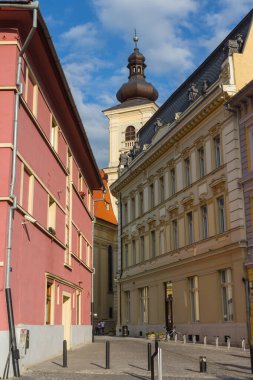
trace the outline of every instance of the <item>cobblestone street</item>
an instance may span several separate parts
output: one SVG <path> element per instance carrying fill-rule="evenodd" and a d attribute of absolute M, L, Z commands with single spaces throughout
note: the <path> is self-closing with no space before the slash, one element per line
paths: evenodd
<path fill-rule="evenodd" d="M 57 380 L 110 379 L 114 380 L 141 379 L 150 379 L 150 373 L 147 369 L 147 339 L 137 338 L 95 337 L 95 343 L 89 344 L 82 348 L 68 353 L 68 368 L 62 368 L 62 357 L 58 357 L 29 369 L 22 377 L 25 380 L 51 380 Z M 199 344 L 184 344 L 181 342 L 160 342 L 159 345 L 162 350 L 163 374 L 163 379 L 252 379 L 250 364 L 249 350 L 244 351 L 239 348 L 232 348 L 229 350 L 225 347 L 217 347 L 209 345 L 205 347 Z M 110 340 L 110 369 L 105 369 L 105 341 Z M 207 373 L 204 374 L 199 372 L 199 356 L 203 355 L 207 357 Z M 154 343 L 152 343 L 152 353 L 154 350 Z"/>

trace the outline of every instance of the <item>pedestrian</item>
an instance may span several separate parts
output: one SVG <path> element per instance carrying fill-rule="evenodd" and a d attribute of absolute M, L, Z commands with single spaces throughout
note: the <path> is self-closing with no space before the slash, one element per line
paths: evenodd
<path fill-rule="evenodd" d="M 101 322 L 101 326 L 102 334 L 104 334 L 105 324 L 106 323 L 102 320 Z"/>
<path fill-rule="evenodd" d="M 97 325 L 98 336 L 99 335 L 101 335 L 101 322 L 99 321 Z"/>

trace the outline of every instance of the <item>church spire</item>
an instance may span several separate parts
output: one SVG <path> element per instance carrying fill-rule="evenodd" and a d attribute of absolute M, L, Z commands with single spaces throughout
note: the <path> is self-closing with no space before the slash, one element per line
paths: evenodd
<path fill-rule="evenodd" d="M 135 36 L 134 34 L 133 40 L 135 44 L 135 48 L 137 48 L 137 44 L 139 40 L 138 35 L 137 37 L 136 28 L 135 30 Z"/>
<path fill-rule="evenodd" d="M 135 34 L 133 40 L 135 45 L 134 50 L 128 59 L 128 63 L 127 68 L 129 69 L 129 73 L 128 82 L 123 84 L 119 90 L 116 95 L 118 100 L 122 103 L 128 100 L 133 99 L 141 99 L 145 100 L 154 101 L 158 98 L 158 93 L 156 89 L 150 83 L 146 82 L 144 72 L 146 67 L 144 55 L 139 51 L 138 44 L 139 39 L 137 35 L 135 29 Z"/>

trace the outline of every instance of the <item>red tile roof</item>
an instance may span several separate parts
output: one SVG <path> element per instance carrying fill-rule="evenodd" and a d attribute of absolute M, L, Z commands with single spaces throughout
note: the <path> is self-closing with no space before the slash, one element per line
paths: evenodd
<path fill-rule="evenodd" d="M 103 194 L 103 190 L 94 190 L 93 194 L 94 200 L 94 209 L 95 217 L 116 225 L 117 221 L 112 207 L 111 197 L 108 186 L 108 182 L 107 175 L 104 171 L 105 170 L 101 169 L 100 172 L 106 192 L 104 193 Z"/>

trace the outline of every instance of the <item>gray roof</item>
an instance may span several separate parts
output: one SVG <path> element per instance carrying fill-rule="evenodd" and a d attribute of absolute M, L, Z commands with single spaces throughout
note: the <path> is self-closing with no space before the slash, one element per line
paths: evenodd
<path fill-rule="evenodd" d="M 189 106 L 188 91 L 191 84 L 194 82 L 199 91 L 199 97 L 201 94 L 201 89 L 205 80 L 208 80 L 209 87 L 218 80 L 221 69 L 221 65 L 227 56 L 224 52 L 224 47 L 229 40 L 233 40 L 240 33 L 245 42 L 252 19 L 253 13 L 252 9 L 245 17 L 232 31 L 212 53 L 207 58 L 182 84 L 165 102 L 147 122 L 141 129 L 139 132 L 139 143 L 141 148 L 145 144 L 150 144 L 155 132 L 154 124 L 157 118 L 159 118 L 163 124 L 172 123 L 175 119 L 175 113 L 184 112 Z"/>
<path fill-rule="evenodd" d="M 120 109 L 131 107 L 148 104 L 150 103 L 154 103 L 154 102 L 147 99 L 141 98 L 135 98 L 122 102 L 124 103 L 117 104 L 117 105 L 112 107 L 105 110 L 103 111 L 108 111 Z"/>

